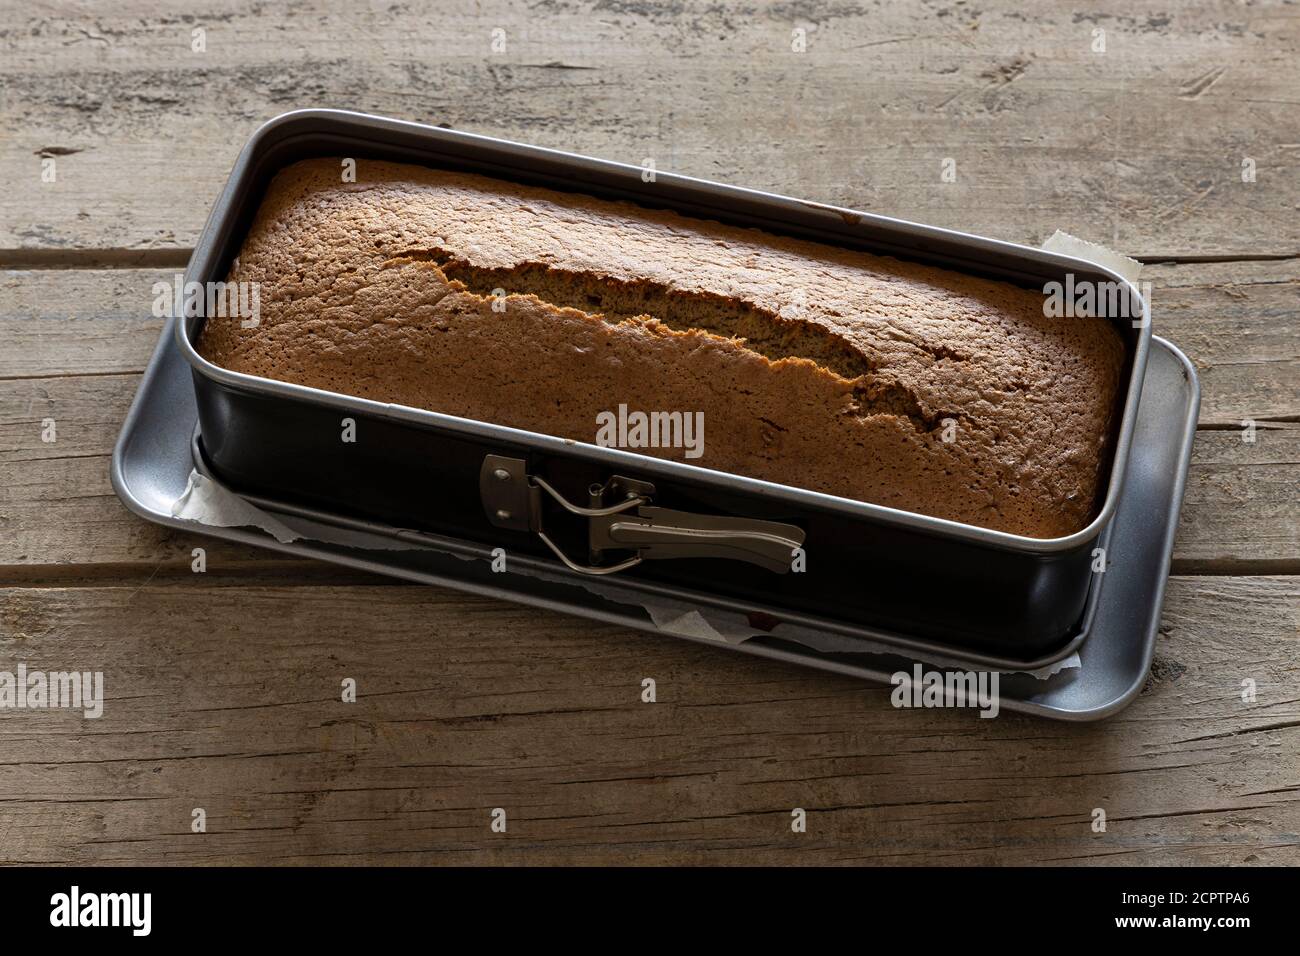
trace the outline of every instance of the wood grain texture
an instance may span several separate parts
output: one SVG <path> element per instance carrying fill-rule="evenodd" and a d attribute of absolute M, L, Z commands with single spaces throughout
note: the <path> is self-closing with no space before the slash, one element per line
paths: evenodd
<path fill-rule="evenodd" d="M 13 10 L 0 34 L 0 123 L 15 133 L 0 144 L 0 177 L 17 187 L 0 198 L 0 248 L 55 262 L 68 250 L 97 249 L 110 260 L 191 246 L 243 140 L 264 120 L 290 109 L 317 106 L 352 108 L 490 134 L 694 175 L 1036 244 L 1059 228 L 1144 256 L 1300 254 L 1297 206 L 1300 201 L 1300 32 L 1287 4 L 1195 0 L 1161 13 L 1136 13 L 1130 3 L 1107 0 L 1078 13 L 1067 4 L 1038 5 L 1032 13 L 1012 4 L 735 3 L 545 2 L 520 5 L 501 0 L 369 5 L 330 0 L 269 4 L 222 1 L 164 13 L 146 0 L 125 0 L 110 7 L 83 2 Z M 42 158 L 55 160 L 56 182 L 41 182 Z M 940 181 L 944 159 L 956 162 L 956 182 Z M 194 29 L 205 30 L 205 52 L 192 52 Z M 1254 162 L 1255 182 L 1241 181 L 1244 161 Z M 806 52 L 794 53 L 795 30 L 804 30 Z M 493 30 L 504 30 L 504 48 L 493 52 Z M 1103 30 L 1106 52 L 1093 51 Z"/>
<path fill-rule="evenodd" d="M 1300 277 L 1300 263 L 1293 261 L 1247 261 L 1226 263 L 1161 264 L 1145 266 L 1141 280 L 1152 282 L 1152 324 L 1154 332 L 1171 340 L 1185 352 L 1196 366 L 1202 389 L 1200 421 L 1203 425 L 1240 428 L 1246 419 L 1262 423 L 1300 420 Z"/>
<path fill-rule="evenodd" d="M 1186 578 L 1173 580 L 1154 676 L 1136 704 L 1105 725 L 1072 726 L 1008 714 L 986 721 L 969 712 L 894 710 L 886 689 L 541 612 L 528 612 L 529 626 L 507 605 L 426 587 L 212 587 L 198 574 L 188 581 L 142 587 L 0 590 L 0 650 L 31 668 L 102 670 L 107 698 L 100 720 L 57 710 L 0 713 L 0 854 L 5 862 L 536 862 L 1024 863 L 1065 861 L 1179 863 L 1300 863 L 1300 699 L 1296 687 L 1298 578 Z M 791 809 L 808 810 L 808 833 L 791 833 Z M 194 807 L 207 811 L 208 833 L 189 832 Z M 505 808 L 508 833 L 491 833 L 489 813 Z M 641 681 L 656 680 L 657 703 L 641 703 Z M 357 680 L 357 702 L 341 702 L 341 681 Z M 1245 677 L 1258 683 L 1255 703 L 1239 699 Z M 1106 810 L 1107 832 L 1091 831 L 1092 811 Z"/>

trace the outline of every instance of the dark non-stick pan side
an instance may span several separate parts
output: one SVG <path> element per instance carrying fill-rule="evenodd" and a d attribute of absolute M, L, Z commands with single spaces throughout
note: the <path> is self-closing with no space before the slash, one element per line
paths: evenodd
<path fill-rule="evenodd" d="M 1030 658 L 1067 641 L 1080 619 L 1088 595 L 1090 545 L 1048 556 L 995 550 L 906 529 L 717 488 L 706 482 L 677 481 L 654 478 L 656 505 L 690 512 L 741 516 L 795 524 L 806 530 L 807 571 L 778 575 L 745 564 L 715 560 L 648 561 L 627 575 L 831 619 Z M 344 515 L 501 547 L 508 553 L 551 556 L 535 535 L 496 528 L 488 520 L 479 497 L 479 473 L 485 454 L 525 458 L 530 470 L 577 502 L 591 484 L 602 484 L 613 473 L 608 465 L 585 459 L 580 453 L 554 454 L 519 445 L 488 441 L 296 400 L 240 391 L 196 375 L 201 441 L 214 474 L 234 489 L 302 503 Z M 548 513 L 548 530 L 569 555 L 585 554 L 584 526 L 557 508 Z M 345 426 L 356 441 L 340 441 Z"/>

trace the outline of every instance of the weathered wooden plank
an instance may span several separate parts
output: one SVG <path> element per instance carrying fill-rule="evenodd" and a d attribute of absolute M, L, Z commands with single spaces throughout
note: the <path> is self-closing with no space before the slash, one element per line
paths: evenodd
<path fill-rule="evenodd" d="M 0 487 L 0 566 L 82 564 L 187 563 L 196 539 L 145 525 L 121 508 L 108 483 L 108 457 L 139 381 L 135 373 L 0 380 L 0 462 L 7 477 Z M 1255 428 L 1253 443 L 1242 430 L 1205 430 L 1198 435 L 1175 555 L 1176 568 L 1244 572 L 1254 562 L 1258 571 L 1293 571 L 1300 505 L 1294 490 L 1300 482 L 1300 424 L 1264 422 Z M 251 557 L 251 551 L 218 546 L 217 553 L 240 562 Z M 49 420 L 54 423 L 54 442 L 43 441 Z"/>
<path fill-rule="evenodd" d="M 119 506 L 108 484 L 108 457 L 156 339 L 161 322 L 148 316 L 153 282 L 171 278 L 167 270 L 39 270 L 0 273 L 0 462 L 7 478 L 0 486 L 0 566 L 60 568 L 78 563 L 183 571 L 196 538 L 164 532 L 134 519 Z M 1151 266 L 1156 331 L 1183 345 L 1200 368 L 1205 395 L 1202 422 L 1226 428 L 1248 418 L 1258 421 L 1254 443 L 1246 443 L 1241 429 L 1205 431 L 1199 436 L 1176 553 L 1177 566 L 1186 570 L 1293 571 L 1300 506 L 1293 491 L 1300 476 L 1300 432 L 1295 419 L 1300 363 L 1296 341 L 1295 278 L 1288 263 L 1247 262 Z M 213 544 L 213 561 L 255 561 L 250 551 Z M 55 421 L 55 442 L 42 441 L 47 418 Z"/>
<path fill-rule="evenodd" d="M 1300 271 L 1294 261 L 1246 261 L 1226 263 L 1158 264 L 1146 266 L 1142 277 L 1153 284 L 1153 330 L 1179 345 L 1197 366 L 1203 389 L 1201 423 L 1223 426 L 1240 425 L 1243 420 L 1293 419 L 1300 414 Z M 153 284 L 173 281 L 176 269 L 58 269 L 50 270 L 0 270 L 0 378 L 142 371 L 155 343 L 162 321 L 152 317 Z"/>
<path fill-rule="evenodd" d="M 142 371 L 156 344 L 164 320 L 152 316 L 154 282 L 170 282 L 177 270 L 125 269 L 58 269 L 54 270 L 0 270 L 0 379 L 74 374 L 95 375 Z"/>
<path fill-rule="evenodd" d="M 427 587 L 212 587 L 197 578 L 142 587 L 0 590 L 0 647 L 6 668 L 102 670 L 107 703 L 98 721 L 64 711 L 0 711 L 0 854 L 5 862 L 628 862 L 1023 863 L 1066 860 L 1163 864 L 1300 863 L 1300 794 L 1294 773 L 1300 756 L 1300 706 L 1294 681 L 1300 578 L 1185 578 L 1172 581 L 1154 678 L 1134 706 L 1106 724 L 1076 727 L 1007 714 L 987 721 L 969 712 L 893 710 L 884 688 L 534 611 L 525 626 L 508 606 Z M 808 833 L 791 833 L 791 809 L 808 810 Z M 507 810 L 507 834 L 488 830 L 494 807 Z M 191 810 L 206 810 L 208 833 L 190 833 Z M 357 703 L 340 701 L 343 679 L 357 681 Z M 657 703 L 641 703 L 643 679 L 655 679 Z M 1106 833 L 1090 828 L 1095 807 L 1107 813 Z M 1240 698 L 1245 678 L 1256 681 L 1255 703 Z"/>
<path fill-rule="evenodd" d="M 1184 571 L 1229 573 L 1300 572 L 1300 454 L 1300 425 L 1284 424 L 1255 428 L 1253 443 L 1245 441 L 1245 431 L 1203 430 L 1197 434 L 1174 554 L 1175 568 Z"/>
<path fill-rule="evenodd" d="M 1152 283 L 1153 330 L 1177 343 L 1198 367 L 1203 391 L 1201 423 L 1239 426 L 1244 419 L 1264 421 L 1300 416 L 1300 269 L 1294 261 L 1244 261 L 1232 262 L 1148 265 L 1142 277 Z M 51 270 L 0 270 L 0 378 L 142 371 L 162 323 L 151 315 L 154 282 L 172 282 L 176 269 L 59 269 Z"/>
<path fill-rule="evenodd" d="M 1201 423 L 1240 427 L 1244 420 L 1296 420 L 1300 415 L 1300 260 L 1269 262 L 1205 263 L 1146 266 L 1141 279 L 1152 281 L 1152 322 L 1155 333 L 1171 340 L 1185 352 L 1197 367 L 1202 389 Z"/>
<path fill-rule="evenodd" d="M 1299 38 L 1285 4 L 1199 0 L 1150 18 L 1110 0 L 1079 14 L 1067 6 L 1039 6 L 1033 13 L 960 4 L 939 11 L 909 4 L 759 4 L 741 9 L 711 3 L 514 5 L 503 0 L 442 2 L 435 10 L 308 0 L 291 7 L 222 2 L 182 15 L 136 0 L 106 8 L 71 5 L 15 10 L 0 35 L 0 123 L 13 134 L 0 146 L 0 176 L 14 186 L 0 197 L 0 250 L 166 250 L 191 245 L 240 145 L 261 121 L 290 108 L 339 105 L 513 138 L 723 180 L 1035 244 L 1060 227 L 1141 255 L 1298 254 L 1295 210 L 1300 199 Z M 42 183 L 42 159 L 55 160 L 57 181 Z M 956 182 L 940 180 L 944 160 L 956 162 Z M 204 53 L 191 50 L 195 28 L 206 30 Z M 806 52 L 794 52 L 795 29 L 804 31 Z M 1243 182 L 1243 163 L 1254 163 L 1255 182 Z M 506 45 L 493 52 L 498 28 Z"/>

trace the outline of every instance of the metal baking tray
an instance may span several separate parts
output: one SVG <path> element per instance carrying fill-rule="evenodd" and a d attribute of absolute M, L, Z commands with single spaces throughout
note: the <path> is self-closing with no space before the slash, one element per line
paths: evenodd
<path fill-rule="evenodd" d="M 245 146 L 198 242 L 185 281 L 223 281 L 272 175 L 292 161 L 326 155 L 412 162 L 615 199 L 924 262 L 1036 288 L 1073 272 L 1076 281 L 1114 282 L 1130 296 L 1125 315 L 1142 315 L 1141 323 L 1115 320 L 1128 348 L 1126 387 L 1119 397 L 1109 479 L 1094 521 L 1074 535 L 1047 540 L 1008 534 L 627 452 L 250 376 L 208 363 L 195 349 L 202 318 L 175 323 L 178 347 L 192 367 L 203 453 L 215 476 L 236 490 L 339 515 L 507 549 L 508 554 L 550 562 L 558 573 L 576 575 L 617 573 L 639 583 L 768 608 L 772 621 L 814 618 L 854 627 L 881 629 L 1008 659 L 1036 660 L 1079 642 L 1094 582 L 1093 551 L 1119 502 L 1150 340 L 1147 306 L 1131 283 L 1094 263 L 1016 245 L 660 172 L 649 184 L 634 167 L 454 131 L 341 111 L 315 110 L 285 114 L 260 128 Z M 808 554 L 806 573 L 775 573 L 795 545 Z M 345 446 L 337 440 L 341 417 L 352 417 L 365 440 Z"/>
<path fill-rule="evenodd" d="M 195 440 L 198 411 L 189 367 L 179 350 L 169 321 L 149 364 L 114 450 L 110 474 L 114 489 L 129 510 L 163 526 L 405 579 L 550 609 L 663 635 L 645 610 L 647 584 L 615 575 L 600 581 L 603 597 L 575 584 L 512 573 L 493 573 L 486 549 L 468 542 L 436 541 L 429 534 L 395 531 L 418 547 L 393 549 L 393 532 L 374 534 L 369 524 L 295 506 L 279 511 L 271 501 L 260 502 L 273 517 L 301 537 L 284 543 L 259 527 L 215 527 L 176 517 L 172 511 L 196 467 Z M 1097 720 L 1117 712 L 1140 693 L 1151 663 L 1197 417 L 1199 391 L 1193 367 L 1176 348 L 1153 337 L 1123 495 L 1110 524 L 1106 544 L 1114 573 L 1100 574 L 1078 665 L 1042 680 L 1023 674 L 1004 674 L 1000 683 L 1001 708 L 1069 721 Z M 939 651 L 952 660 L 957 653 L 900 636 L 862 635 L 896 649 L 871 653 L 822 653 L 808 647 L 809 637 L 844 634 L 842 628 L 783 622 L 766 635 L 719 647 L 870 681 L 889 682 L 890 676 Z M 716 606 L 710 611 L 740 627 L 750 622 L 746 605 Z M 963 668 L 1005 668 L 982 655 L 968 653 Z M 1026 666 L 1012 661 L 1006 670 Z"/>

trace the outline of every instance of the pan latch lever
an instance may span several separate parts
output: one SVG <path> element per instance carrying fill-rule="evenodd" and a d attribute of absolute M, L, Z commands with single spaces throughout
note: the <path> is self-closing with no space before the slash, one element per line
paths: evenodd
<path fill-rule="evenodd" d="M 652 506 L 654 484 L 614 475 L 603 485 L 591 485 L 586 506 L 575 505 L 539 476 L 528 474 L 524 460 L 488 454 L 483 461 L 480 477 L 481 498 L 488 518 L 493 525 L 511 530 L 535 532 L 567 567 L 584 574 L 603 575 L 625 570 L 645 560 L 708 558 L 745 561 L 781 574 L 790 570 L 796 551 L 804 543 L 804 531 L 795 525 L 755 519 L 700 514 Z M 565 554 L 546 532 L 543 522 L 543 506 L 550 499 L 566 512 L 588 519 L 589 564 L 578 563 Z M 633 553 L 614 563 L 606 563 L 610 551 Z"/>

